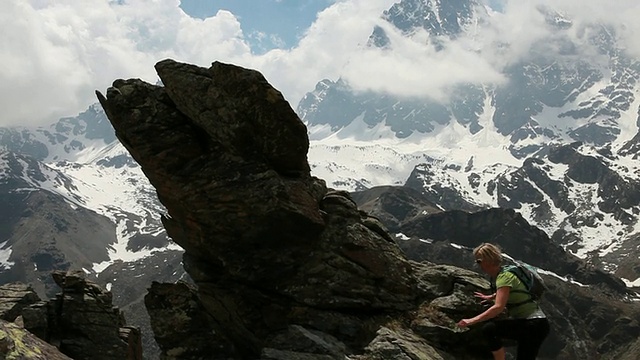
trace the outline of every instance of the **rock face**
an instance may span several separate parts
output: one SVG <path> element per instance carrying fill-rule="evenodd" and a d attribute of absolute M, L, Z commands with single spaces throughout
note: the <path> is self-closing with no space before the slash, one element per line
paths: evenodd
<path fill-rule="evenodd" d="M 48 325 L 47 340 L 59 345 L 61 351 L 75 359 L 102 359 L 106 360 L 125 359 L 137 360 L 142 358 L 139 331 L 134 328 L 127 327 L 123 314 L 112 303 L 111 293 L 104 290 L 84 277 L 84 273 L 77 271 L 64 272 L 56 271 L 53 275 L 54 280 L 62 290 L 47 306 L 47 318 L 51 319 L 54 311 L 54 321 Z M 42 322 L 37 315 L 45 315 L 36 311 L 25 315 L 25 327 L 30 330 L 32 325 L 37 326 Z"/>
<path fill-rule="evenodd" d="M 194 286 L 184 282 L 179 282 L 175 284 L 164 284 L 153 282 L 145 298 L 146 311 L 150 314 L 152 330 L 158 343 L 163 345 L 166 354 L 164 358 L 199 359 L 207 359 L 213 354 L 220 358 L 225 354 L 233 355 L 232 345 L 226 338 L 218 334 L 211 323 L 211 318 L 205 310 Z"/>
<path fill-rule="evenodd" d="M 32 288 L 23 284 L 8 284 L 0 287 L 0 318 L 4 321 L 0 322 L 0 354 L 4 354 L 7 358 L 34 359 L 59 359 L 142 360 L 142 350 L 139 329 L 126 326 L 123 314 L 111 304 L 111 294 L 85 278 L 82 271 L 70 272 L 54 271 L 53 278 L 63 291 L 52 300 L 42 302 Z"/>
<path fill-rule="evenodd" d="M 360 210 L 348 193 L 327 189 L 323 181 L 311 176 L 306 157 L 308 142 L 305 128 L 282 96 L 258 72 L 216 62 L 208 69 L 166 60 L 155 65 L 164 87 L 135 80 L 117 80 L 99 99 L 121 140 L 151 181 L 168 213 L 163 219 L 168 235 L 185 250 L 183 264 L 196 286 L 181 284 L 154 284 L 145 300 L 163 359 L 194 359 L 207 352 L 212 359 L 462 359 L 487 359 L 476 329 L 462 331 L 454 326 L 457 320 L 477 314 L 482 308 L 471 298 L 474 291 L 488 291 L 488 282 L 477 273 L 456 267 L 409 261 L 379 221 Z M 208 332 L 212 341 L 178 342 L 192 335 L 199 339 Z M 173 318 L 177 325 L 170 327 Z"/>

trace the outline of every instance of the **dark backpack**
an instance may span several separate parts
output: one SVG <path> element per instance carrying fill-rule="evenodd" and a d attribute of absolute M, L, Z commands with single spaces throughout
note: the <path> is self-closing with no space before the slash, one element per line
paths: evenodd
<path fill-rule="evenodd" d="M 514 261 L 514 265 L 506 265 L 503 267 L 503 271 L 508 271 L 515 275 L 523 284 L 525 287 L 526 291 L 520 290 L 511 290 L 514 292 L 527 292 L 531 297 L 531 299 L 524 302 L 536 301 L 540 300 L 547 288 L 542 278 L 535 267 L 520 261 Z M 520 305 L 518 304 L 509 304 L 512 305 Z"/>
<path fill-rule="evenodd" d="M 511 292 L 520 292 L 530 294 L 529 299 L 515 303 L 507 303 L 507 308 L 513 308 L 529 302 L 536 302 L 540 300 L 547 288 L 542 278 L 538 273 L 536 268 L 526 263 L 510 259 L 513 264 L 503 266 L 501 270 L 510 272 L 516 276 L 523 284 L 526 290 L 522 290 L 512 289 Z M 494 294 L 496 290 L 495 283 L 495 278 L 491 282 L 491 289 Z"/>

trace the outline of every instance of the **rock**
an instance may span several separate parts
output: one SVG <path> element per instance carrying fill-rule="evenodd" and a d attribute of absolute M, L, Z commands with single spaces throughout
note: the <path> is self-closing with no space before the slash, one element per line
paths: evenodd
<path fill-rule="evenodd" d="M 400 328 L 393 330 L 383 326 L 377 333 L 376 338 L 365 348 L 365 354 L 352 357 L 353 360 L 385 360 L 389 359 L 400 360 L 453 360 L 457 358 L 442 351 L 437 350 L 433 347 L 423 338 L 408 330 Z"/>
<path fill-rule="evenodd" d="M 0 358 L 5 359 L 38 360 L 70 360 L 73 359 L 63 354 L 54 346 L 37 337 L 26 330 L 13 323 L 4 320 L 0 320 Z"/>
<path fill-rule="evenodd" d="M 417 190 L 407 187 L 393 186 L 381 186 L 361 191 L 358 191 L 351 194 L 360 209 L 380 220 L 392 233 L 397 233 L 401 224 L 415 217 L 425 213 L 435 213 L 443 211 L 428 200 L 426 196 L 421 193 Z"/>
<path fill-rule="evenodd" d="M 54 271 L 51 276 L 63 291 L 55 299 L 41 301 L 31 287 L 20 283 L 7 284 L 0 287 L 0 352 L 8 359 L 53 359 L 142 360 L 142 350 L 139 329 L 126 325 L 123 314 L 111 304 L 112 297 L 110 293 L 86 278 L 83 271 Z"/>
<path fill-rule="evenodd" d="M 0 285 L 0 318 L 7 321 L 14 321 L 22 312 L 23 308 L 24 308 L 41 300 L 40 299 L 33 289 L 28 285 L 17 283 L 13 283 L 9 284 Z"/>
<path fill-rule="evenodd" d="M 145 300 L 145 305 L 150 316 L 152 329 L 156 340 L 164 355 L 163 360 L 182 359 L 226 359 L 233 356 L 232 344 L 225 338 L 216 333 L 199 298 L 195 287 L 185 282 L 180 282 L 173 284 L 162 284 L 154 282 L 148 290 Z"/>
<path fill-rule="evenodd" d="M 51 274 L 55 281 L 62 289 L 62 293 L 58 294 L 55 299 L 44 302 L 38 302 L 22 309 L 22 315 L 24 326 L 27 330 L 59 348 L 61 352 L 75 359 L 87 359 L 114 360 L 119 359 L 142 360 L 142 350 L 139 329 L 126 326 L 123 314 L 111 302 L 111 293 L 103 289 L 85 277 L 83 271 L 55 271 Z"/>
<path fill-rule="evenodd" d="M 148 176 L 169 214 L 162 219 L 170 237 L 185 249 L 184 267 L 197 286 L 197 296 L 215 331 L 231 342 L 236 358 L 255 358 L 284 351 L 303 353 L 290 345 L 301 339 L 334 339 L 330 351 L 316 343 L 316 355 L 340 356 L 361 351 L 375 336 L 381 325 L 396 315 L 416 309 L 425 296 L 415 271 L 380 223 L 360 211 L 348 193 L 327 190 L 324 182 L 310 175 L 306 155 L 308 144 L 306 129 L 279 92 L 271 87 L 258 72 L 215 62 L 209 70 L 167 60 L 155 65 L 165 87 L 147 84 L 139 80 L 116 80 L 106 98 L 98 93 L 98 97 L 118 136 Z M 160 324 L 162 320 L 154 318 L 157 288 L 148 295 L 152 323 Z M 165 342 L 165 356 L 176 346 Z"/>
<path fill-rule="evenodd" d="M 103 289 L 85 277 L 83 271 L 71 271 L 67 272 L 55 271 L 52 276 L 57 284 L 62 288 L 62 292 L 52 302 L 48 308 L 50 318 L 54 317 L 53 329 L 50 333 L 52 340 L 59 344 L 61 351 L 75 359 L 102 359 L 107 360 L 114 359 L 141 359 L 141 348 L 139 332 L 135 329 L 129 328 L 121 334 L 129 337 L 124 339 L 120 337 L 122 328 L 126 327 L 124 316 L 111 302 L 112 298 L 110 292 Z"/>

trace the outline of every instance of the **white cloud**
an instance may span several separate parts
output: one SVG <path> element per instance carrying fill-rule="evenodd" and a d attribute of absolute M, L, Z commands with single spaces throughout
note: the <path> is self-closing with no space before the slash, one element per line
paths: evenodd
<path fill-rule="evenodd" d="M 117 78 L 138 77 L 155 83 L 157 77 L 152 66 L 159 60 L 169 57 L 206 66 L 215 58 L 241 58 L 249 53 L 249 47 L 243 40 L 239 22 L 231 13 L 221 11 L 216 16 L 203 20 L 191 18 L 179 9 L 177 0 L 129 0 L 122 5 L 106 0 L 60 0 L 48 2 L 32 0 L 7 0 L 0 2 L 0 63 L 4 64 L 0 72 L 0 96 L 3 110 L 0 125 L 12 125 L 30 122 L 48 123 L 62 116 L 73 115 L 97 100 L 92 92 L 96 89 L 103 90 Z"/>
<path fill-rule="evenodd" d="M 254 67 L 260 70 L 275 87 L 282 91 L 285 96 L 294 108 L 305 93 L 313 90 L 318 81 L 326 78 L 334 79 L 340 76 L 352 56 L 363 48 L 376 23 L 381 23 L 381 13 L 393 4 L 395 0 L 343 0 L 336 3 L 318 14 L 317 20 L 307 31 L 297 46 L 290 50 L 273 50 L 259 57 L 250 59 L 245 65 Z"/>
<path fill-rule="evenodd" d="M 640 42 L 637 40 L 640 35 L 640 22 L 637 21 L 640 14 L 640 2 L 636 0 L 620 0 L 612 1 L 590 0 L 537 0 L 549 7 L 558 9 L 567 14 L 576 20 L 578 24 L 595 23 L 609 24 L 616 32 L 618 41 L 622 44 L 626 45 L 628 51 L 638 57 L 640 57 Z"/>
<path fill-rule="evenodd" d="M 603 21 L 615 24 L 621 41 L 627 43 L 629 49 L 640 56 L 640 44 L 637 39 L 640 10 L 636 0 L 619 0 L 605 4 L 600 0 L 507 0 L 503 13 L 496 14 L 495 25 L 449 45 L 445 51 L 437 52 L 423 44 L 428 41 L 423 33 L 411 39 L 404 39 L 387 27 L 394 44 L 393 54 L 364 48 L 375 24 L 384 26 L 379 16 L 396 0 L 340 0 L 320 13 L 297 46 L 289 50 L 276 49 L 263 54 L 252 53 L 237 17 L 225 10 L 205 19 L 194 19 L 180 10 L 178 0 L 50 0 L 2 0 L 0 6 L 0 95 L 3 113 L 0 118 L 0 126 L 32 122 L 41 124 L 82 111 L 95 100 L 93 89 L 104 91 L 115 78 L 138 77 L 151 82 L 157 81 L 153 65 L 164 57 L 206 66 L 217 60 L 257 69 L 295 106 L 302 96 L 324 78 L 335 79 L 342 76 L 358 88 L 383 90 L 404 95 L 441 97 L 452 84 L 468 81 L 499 82 L 504 66 L 528 54 L 532 45 L 549 32 L 535 6 L 543 4 L 571 15 L 576 23 Z M 491 44 L 497 41 L 509 43 L 500 53 L 481 51 L 482 44 Z M 579 30 L 572 30 L 576 39 L 580 38 Z"/>
<path fill-rule="evenodd" d="M 342 75 L 345 80 L 357 90 L 370 90 L 395 94 L 400 96 L 413 97 L 426 97 L 437 100 L 444 100 L 454 85 L 465 83 L 500 83 L 504 80 L 502 74 L 485 58 L 475 49 L 465 46 L 463 41 L 450 42 L 443 50 L 438 51 L 432 46 L 424 46 L 427 42 L 427 36 L 425 32 L 419 32 L 409 39 L 390 28 L 386 26 L 386 32 L 390 39 L 392 46 L 392 52 L 378 49 L 368 49 L 354 55 L 346 66 Z"/>
<path fill-rule="evenodd" d="M 425 31 L 415 33 L 409 39 L 390 26 L 383 26 L 390 40 L 391 51 L 382 51 L 378 49 L 368 49 L 353 55 L 341 74 L 355 89 L 382 91 L 408 97 L 426 97 L 444 101 L 453 85 L 465 82 L 498 84 L 506 80 L 503 74 L 507 66 L 533 56 L 533 54 L 557 53 L 560 46 L 570 39 L 576 48 L 575 54 L 564 54 L 564 61 L 572 63 L 581 58 L 598 56 L 588 37 L 602 28 L 598 27 L 585 30 L 585 26 L 600 23 L 607 24 L 615 29 L 620 44 L 625 44 L 629 52 L 640 55 L 640 44 L 637 40 L 640 28 L 633 19 L 640 15 L 640 3 L 635 0 L 621 0 L 610 6 L 603 7 L 602 0 L 543 0 L 531 1 L 512 0 L 504 2 L 500 13 L 490 11 L 490 23 L 472 24 L 467 36 L 460 37 L 452 41 L 440 39 L 446 45 L 442 51 L 428 44 L 434 42 Z M 551 27 L 541 8 L 564 15 L 573 22 L 573 27 L 559 33 Z"/>
<path fill-rule="evenodd" d="M 5 0 L 0 3 L 0 62 L 4 65 L 0 72 L 0 94 L 3 110 L 0 125 L 10 125 L 32 123 L 47 124 L 62 116 L 72 115 L 81 111 L 96 100 L 93 93 L 95 89 L 104 90 L 117 78 L 138 77 L 151 82 L 157 81 L 153 65 L 159 60 L 170 58 L 205 66 L 216 60 L 258 69 L 284 94 L 293 105 L 323 77 L 337 77 L 341 67 L 361 42 L 366 41 L 375 20 L 394 0 L 361 0 L 339 1 L 318 15 L 318 19 L 298 46 L 290 50 L 274 50 L 262 55 L 252 54 L 237 18 L 228 11 L 220 11 L 214 16 L 204 19 L 191 18 L 180 9 L 178 0 L 128 0 L 124 1 L 102 0 L 59 0 L 53 1 L 31 0 Z"/>

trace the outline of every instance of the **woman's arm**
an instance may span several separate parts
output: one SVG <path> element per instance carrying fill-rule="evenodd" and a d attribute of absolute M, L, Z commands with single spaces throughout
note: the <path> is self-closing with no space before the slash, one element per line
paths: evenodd
<path fill-rule="evenodd" d="M 496 294 L 495 301 L 493 305 L 486 310 L 480 314 L 470 319 L 465 319 L 461 320 L 458 324 L 459 326 L 464 327 L 488 320 L 497 316 L 503 312 L 506 306 L 509 296 L 511 287 L 507 286 L 504 286 L 497 289 Z"/>

